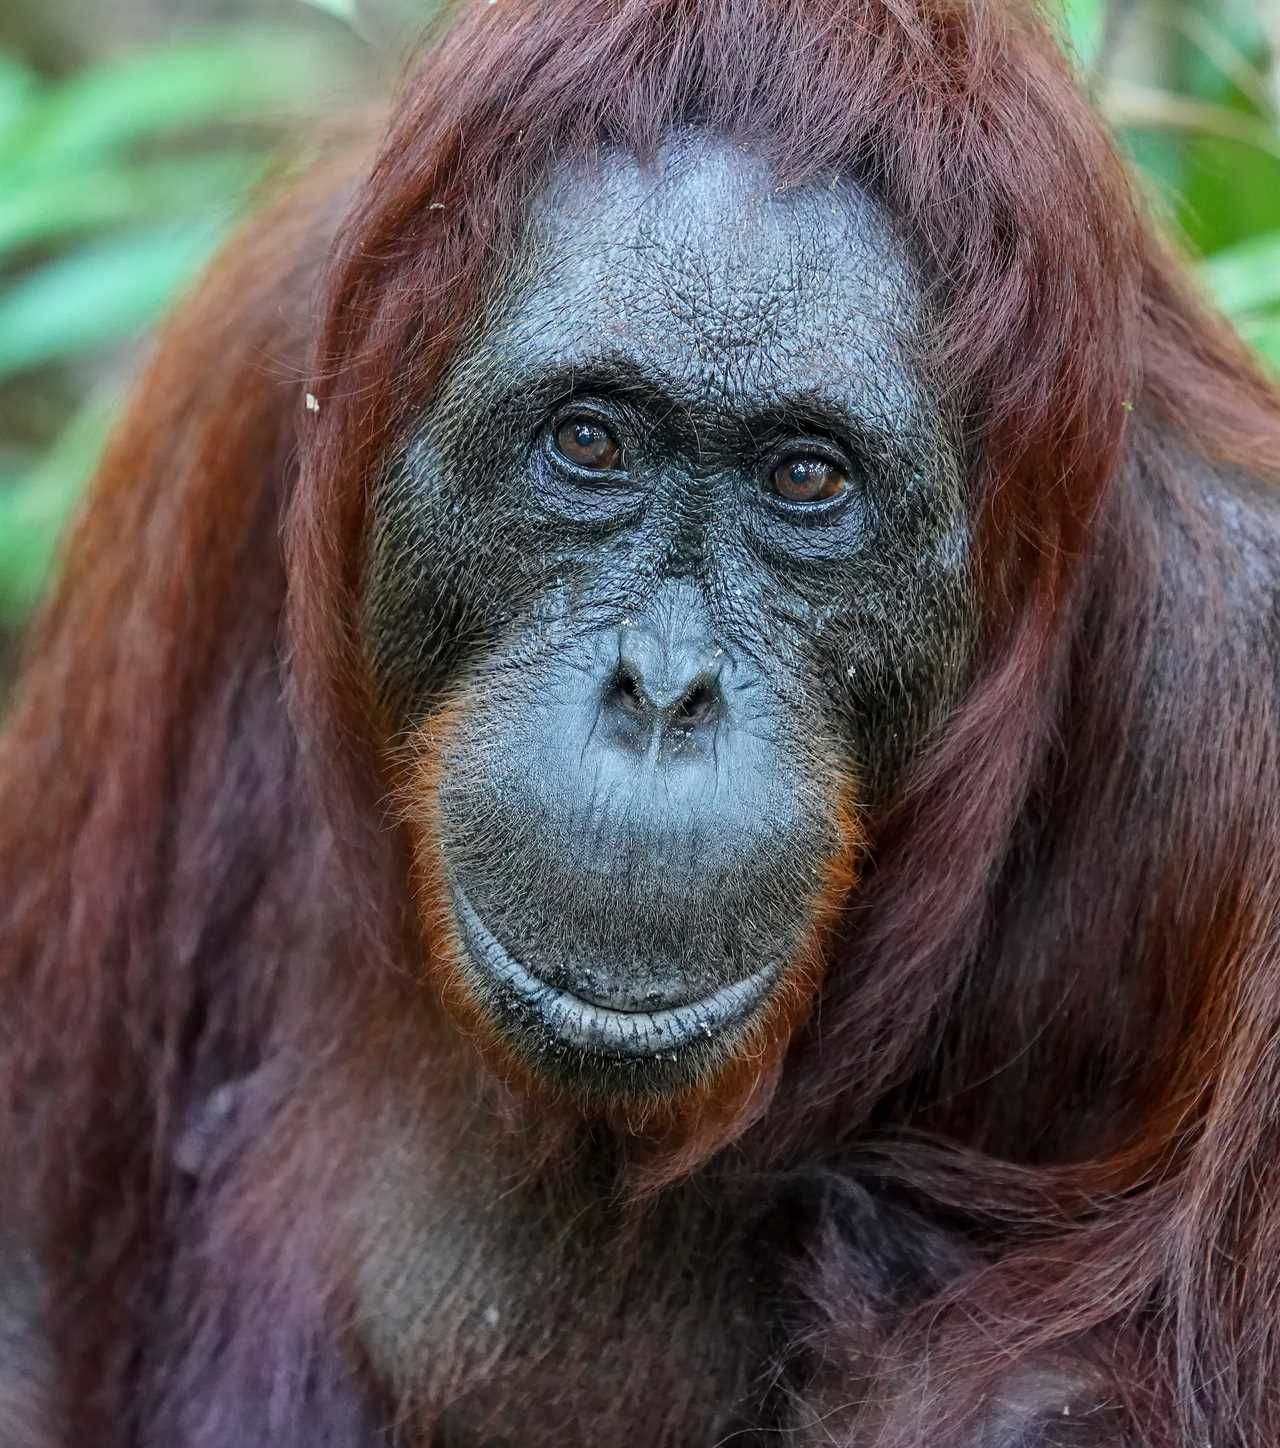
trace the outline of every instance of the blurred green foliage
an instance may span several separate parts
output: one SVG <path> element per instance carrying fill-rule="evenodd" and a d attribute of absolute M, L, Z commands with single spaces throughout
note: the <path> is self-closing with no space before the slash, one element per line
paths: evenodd
<path fill-rule="evenodd" d="M 1069 0 L 1070 33 L 1086 70 L 1094 73 L 1100 106 L 1147 182 L 1157 211 L 1200 264 L 1208 289 L 1246 337 L 1273 366 L 1280 366 L 1280 114 L 1280 7 L 1272 0 L 1154 0 L 1127 6 L 1131 18 L 1117 38 L 1117 54 L 1107 55 L 1109 8 L 1099 0 Z"/>
<path fill-rule="evenodd" d="M 96 460 L 115 410 L 114 365 L 192 279 L 247 202 L 280 133 L 273 122 L 312 107 L 336 72 L 334 55 L 309 30 L 233 29 L 102 61 L 59 80 L 36 73 L 23 56 L 0 50 L 0 631 L 20 620 L 38 594 L 59 530 Z M 1280 31 L 1271 0 L 1063 0 L 1063 35 L 1101 108 L 1146 179 L 1156 208 L 1198 261 L 1208 288 L 1263 355 L 1280 366 L 1280 69 L 1275 51 Z M 334 30 L 359 26 L 360 0 L 297 0 L 341 22 Z M 31 398 L 55 398 L 30 425 Z M 413 0 L 411 11 L 425 22 L 433 0 Z"/>
<path fill-rule="evenodd" d="M 61 80 L 44 80 L 15 56 L 0 51 L 0 628 L 21 618 L 37 595 L 63 521 L 96 461 L 115 410 L 111 350 L 140 337 L 200 270 L 252 195 L 278 142 L 282 118 L 297 118 L 314 104 L 316 89 L 339 73 L 332 47 L 296 31 L 253 26 L 104 60 Z M 69 375 L 82 400 L 64 417 L 51 405 L 58 426 L 46 437 L 15 437 L 14 413 L 43 378 L 52 390 Z"/>

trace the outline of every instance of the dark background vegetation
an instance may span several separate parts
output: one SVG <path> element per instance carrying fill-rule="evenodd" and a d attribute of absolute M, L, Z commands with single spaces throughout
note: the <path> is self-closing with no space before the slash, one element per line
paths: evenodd
<path fill-rule="evenodd" d="M 0 650 L 39 595 L 61 527 L 84 487 L 150 327 L 189 282 L 256 194 L 284 140 L 297 152 L 336 112 L 387 92 L 431 19 L 435 0 L 110 0 L 4 0 L 0 8 Z M 1207 286 L 1263 356 L 1280 368 L 1280 0 L 1062 0 L 1055 12 L 1088 85 L 1141 172 L 1155 211 L 1195 259 Z"/>

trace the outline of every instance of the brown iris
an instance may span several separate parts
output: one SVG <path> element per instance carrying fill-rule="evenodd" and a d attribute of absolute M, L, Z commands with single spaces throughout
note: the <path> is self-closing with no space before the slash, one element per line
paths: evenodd
<path fill-rule="evenodd" d="M 558 424 L 554 435 L 555 447 L 567 460 L 579 467 L 592 470 L 605 471 L 618 469 L 621 462 L 621 448 L 616 439 L 608 429 L 595 419 L 583 416 L 572 416 Z"/>
<path fill-rule="evenodd" d="M 773 491 L 784 500 L 803 503 L 826 501 L 840 494 L 847 486 L 847 476 L 834 464 L 816 455 L 787 458 L 773 470 L 770 480 Z"/>

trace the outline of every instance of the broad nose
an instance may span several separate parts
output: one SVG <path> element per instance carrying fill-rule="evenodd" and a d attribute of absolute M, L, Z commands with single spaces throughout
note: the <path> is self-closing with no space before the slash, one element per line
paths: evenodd
<path fill-rule="evenodd" d="M 724 703 L 720 680 L 722 659 L 719 652 L 699 640 L 644 627 L 626 626 L 621 632 L 616 663 L 604 686 L 603 708 L 614 739 L 641 752 L 654 745 L 683 745 L 711 732 L 722 715 Z"/>

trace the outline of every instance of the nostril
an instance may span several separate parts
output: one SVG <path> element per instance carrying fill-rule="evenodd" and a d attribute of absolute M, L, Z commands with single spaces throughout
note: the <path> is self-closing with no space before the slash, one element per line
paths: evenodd
<path fill-rule="evenodd" d="M 718 704 L 718 690 L 708 682 L 698 681 L 685 695 L 672 715 L 672 722 L 676 727 L 692 729 L 710 719 L 716 711 Z"/>
<path fill-rule="evenodd" d="M 668 736 L 688 743 L 696 733 L 719 718 L 724 707 L 718 670 L 692 651 L 650 648 L 647 658 L 642 646 L 648 642 L 644 637 L 628 640 L 630 651 L 614 661 L 602 686 L 601 701 L 616 741 L 632 748 L 646 747 L 654 739 Z"/>
<path fill-rule="evenodd" d="M 615 676 L 611 693 L 611 701 L 624 713 L 635 718 L 644 718 L 650 711 L 639 683 L 630 671 L 624 668 L 619 670 Z"/>

